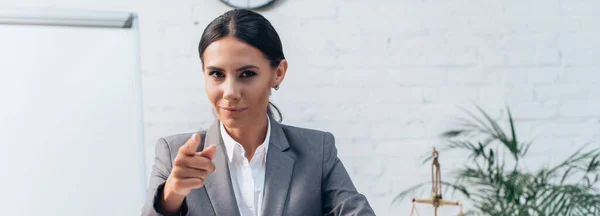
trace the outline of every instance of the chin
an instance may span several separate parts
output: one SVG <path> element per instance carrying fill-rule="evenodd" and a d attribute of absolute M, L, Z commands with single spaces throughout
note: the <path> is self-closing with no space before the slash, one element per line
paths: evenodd
<path fill-rule="evenodd" d="M 243 122 L 238 118 L 224 117 L 220 117 L 219 120 L 228 128 L 239 128 L 242 124 Z"/>

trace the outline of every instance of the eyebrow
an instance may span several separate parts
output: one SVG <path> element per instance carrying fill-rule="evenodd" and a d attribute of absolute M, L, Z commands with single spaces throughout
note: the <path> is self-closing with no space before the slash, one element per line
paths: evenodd
<path fill-rule="evenodd" d="M 261 69 L 257 66 L 253 65 L 245 65 L 245 66 L 238 68 L 237 71 L 241 71 L 254 68 L 255 69 Z M 207 69 L 212 70 L 220 71 L 224 71 L 223 69 L 215 66 L 207 66 Z"/>

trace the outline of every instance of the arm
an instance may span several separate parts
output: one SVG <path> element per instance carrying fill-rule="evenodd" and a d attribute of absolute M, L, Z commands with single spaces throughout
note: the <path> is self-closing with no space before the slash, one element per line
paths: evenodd
<path fill-rule="evenodd" d="M 323 146 L 323 167 L 322 192 L 323 208 L 325 215 L 333 215 L 337 216 L 342 215 L 375 215 L 365 196 L 357 192 L 348 173 L 337 156 L 337 150 L 335 146 L 335 137 L 329 132 L 325 134 Z"/>
<path fill-rule="evenodd" d="M 142 211 L 142 216 L 163 216 L 165 212 L 161 207 L 161 203 L 164 199 L 164 189 L 165 183 L 170 174 L 172 168 L 171 153 L 167 142 L 163 137 L 157 141 L 155 148 L 155 162 L 150 177 L 145 205 Z M 180 212 L 173 215 L 187 215 L 187 206 L 185 201 L 182 197 Z"/>

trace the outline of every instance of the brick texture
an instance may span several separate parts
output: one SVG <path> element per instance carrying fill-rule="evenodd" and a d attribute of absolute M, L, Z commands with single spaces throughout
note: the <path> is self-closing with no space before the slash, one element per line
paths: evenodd
<path fill-rule="evenodd" d="M 412 185 L 429 179 L 429 165 L 420 165 L 420 156 L 428 153 L 433 146 L 440 144 L 438 133 L 453 126 L 452 119 L 458 115 L 460 107 L 472 108 L 474 104 L 480 105 L 498 119 L 507 119 L 501 112 L 508 104 L 517 120 L 518 131 L 524 139 L 540 140 L 532 147 L 531 166 L 546 165 L 566 156 L 579 146 L 600 137 L 600 39 L 600 2 L 592 0 L 517 0 L 495 1 L 462 0 L 456 1 L 422 0 L 311 0 L 303 1 L 279 0 L 273 7 L 260 12 L 270 19 L 281 35 L 290 66 L 287 78 L 273 98 L 284 114 L 284 123 L 330 131 L 336 135 L 339 154 L 359 190 L 366 195 L 379 215 L 404 215 L 410 212 L 410 200 L 393 204 L 392 200 L 398 192 Z M 197 52 L 197 44 L 204 27 L 215 17 L 231 8 L 215 0 L 176 1 L 154 0 L 109 1 L 39 0 L 2 0 L 0 6 L 23 6 L 135 11 L 140 17 L 145 123 L 145 138 L 148 175 L 153 161 L 153 146 L 158 137 L 171 134 L 191 131 L 207 126 L 213 118 L 210 106 L 204 94 L 204 84 Z M 441 155 L 444 170 L 462 163 L 461 155 Z M 421 215 L 431 214 L 429 206 L 419 206 Z M 455 214 L 457 210 L 449 207 L 442 210 L 443 214 Z"/>

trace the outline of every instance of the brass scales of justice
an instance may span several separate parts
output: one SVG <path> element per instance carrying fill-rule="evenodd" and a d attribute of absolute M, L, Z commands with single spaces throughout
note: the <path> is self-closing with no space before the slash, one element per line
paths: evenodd
<path fill-rule="evenodd" d="M 460 211 L 458 216 L 464 216 L 462 203 L 459 201 L 454 202 L 442 199 L 441 188 L 441 184 L 440 165 L 438 160 L 439 154 L 434 147 L 433 149 L 432 176 L 432 199 L 422 199 L 412 198 L 412 207 L 411 211 L 410 216 L 414 215 L 415 212 L 419 216 L 415 203 L 431 204 L 434 208 L 434 216 L 437 216 L 438 208 L 441 206 L 445 205 L 460 206 Z"/>

